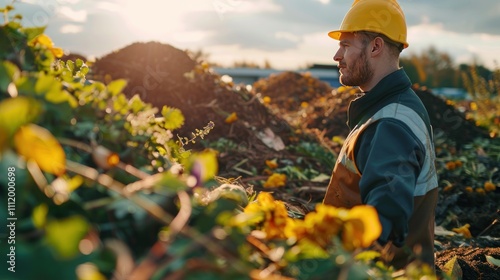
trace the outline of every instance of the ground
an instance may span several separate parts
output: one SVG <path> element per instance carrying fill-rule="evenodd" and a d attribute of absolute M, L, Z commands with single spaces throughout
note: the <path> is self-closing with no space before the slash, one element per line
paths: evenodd
<path fill-rule="evenodd" d="M 204 139 L 186 147 L 194 150 L 209 147 L 219 150 L 220 177 L 239 178 L 242 183 L 253 183 L 255 190 L 263 187 L 257 183 L 268 177 L 265 160 L 276 159 L 280 162 L 298 162 L 295 153 L 285 148 L 306 141 L 321 144 L 334 154 L 338 152 L 342 138 L 347 135 L 346 114 L 349 101 L 356 97 L 356 89 L 333 89 L 326 84 L 306 74 L 287 72 L 256 82 L 250 91 L 246 87 L 223 82 L 206 64 L 195 62 L 186 53 L 171 46 L 154 42 L 136 43 L 98 59 L 93 66 L 89 78 L 104 81 L 121 78 L 129 80 L 125 93 L 130 96 L 137 94 L 146 101 L 160 108 L 164 105 L 179 108 L 186 117 L 185 125 L 175 134 L 188 137 L 193 132 L 206 126 L 210 120 L 216 125 Z M 487 262 L 486 255 L 500 260 L 500 237 L 499 214 L 500 188 L 487 193 L 469 192 L 467 187 L 479 188 L 484 184 L 471 175 L 466 167 L 483 168 L 490 172 L 490 180 L 497 184 L 500 180 L 499 166 L 500 154 L 498 139 L 489 139 L 485 130 L 478 127 L 451 104 L 422 88 L 414 88 L 430 113 L 435 132 L 444 141 L 436 143 L 440 176 L 440 195 L 436 217 L 437 225 L 443 227 L 442 235 L 436 235 L 437 267 L 440 271 L 455 255 L 463 274 L 463 279 L 500 279 L 500 267 Z M 275 190 L 275 196 L 306 211 L 310 205 L 321 201 L 325 190 L 325 182 L 290 180 L 285 188 Z M 322 174 L 330 174 L 332 168 L 313 157 L 301 159 L 299 168 L 313 169 Z M 467 224 L 473 238 L 465 238 L 451 230 Z M 451 170 L 447 164 L 452 159 L 465 165 Z M 228 117 L 234 113 L 237 119 L 229 122 Z"/>

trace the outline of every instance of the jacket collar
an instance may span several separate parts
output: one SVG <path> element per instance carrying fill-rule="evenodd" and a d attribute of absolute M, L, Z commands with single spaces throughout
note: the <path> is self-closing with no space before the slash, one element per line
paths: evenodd
<path fill-rule="evenodd" d="M 359 97 L 351 101 L 349 105 L 347 125 L 351 129 L 361 121 L 363 117 L 370 113 L 373 113 L 385 104 L 383 100 L 399 93 L 411 87 L 411 82 L 402 67 L 383 78 L 373 89 L 368 92 L 366 92 Z"/>

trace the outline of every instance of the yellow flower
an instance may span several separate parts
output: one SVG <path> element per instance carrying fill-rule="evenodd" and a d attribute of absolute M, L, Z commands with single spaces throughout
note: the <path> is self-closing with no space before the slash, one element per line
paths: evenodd
<path fill-rule="evenodd" d="M 303 103 L 302 101 L 300 106 L 303 108 L 307 108 L 309 106 L 308 102 L 303 101 Z"/>
<path fill-rule="evenodd" d="M 236 112 L 231 113 L 225 120 L 225 123 L 229 124 L 233 123 L 238 120 L 238 118 Z"/>
<path fill-rule="evenodd" d="M 443 188 L 444 193 L 445 192 L 447 192 L 452 190 L 453 189 L 453 185 L 451 184 L 447 185 Z"/>
<path fill-rule="evenodd" d="M 54 47 L 54 45 L 51 39 L 51 38 L 44 34 L 38 35 L 40 36 L 35 37 L 31 43 L 31 45 L 39 45 L 43 46 L 47 48 L 52 52 L 54 56 L 58 58 L 62 57 L 64 53 L 62 49 L 57 47 Z"/>
<path fill-rule="evenodd" d="M 244 213 L 251 216 L 257 217 L 254 222 L 260 223 L 261 229 L 266 235 L 266 239 L 285 238 L 285 230 L 287 223 L 290 219 L 283 201 L 275 201 L 271 194 L 267 192 L 261 192 L 253 203 L 251 203 L 244 208 Z"/>
<path fill-rule="evenodd" d="M 287 177 L 285 174 L 273 173 L 267 180 L 264 184 L 263 186 L 266 188 L 281 187 L 285 186 L 287 178 Z"/>
<path fill-rule="evenodd" d="M 263 102 L 263 103 L 267 105 L 271 103 L 271 98 L 269 96 L 265 96 L 265 98 L 264 96 L 262 100 Z"/>
<path fill-rule="evenodd" d="M 496 185 L 490 181 L 488 181 L 484 183 L 484 190 L 488 192 L 495 191 L 496 189 Z"/>
<path fill-rule="evenodd" d="M 477 188 L 475 191 L 480 194 L 485 194 L 485 189 L 481 188 Z"/>
<path fill-rule="evenodd" d="M 270 169 L 276 169 L 278 166 L 276 159 L 272 159 L 274 160 L 266 160 L 265 163 Z"/>
<path fill-rule="evenodd" d="M 341 235 L 343 245 L 346 250 L 353 250 L 357 248 L 370 246 L 380 235 L 382 230 L 375 208 L 365 205 L 356 206 L 351 209 L 337 208 L 333 206 L 322 204 L 316 205 L 316 211 L 308 213 L 303 220 L 291 220 L 287 225 L 285 232 L 286 236 L 298 240 L 302 240 L 307 239 L 321 247 L 324 248 L 330 244 L 334 236 Z"/>
<path fill-rule="evenodd" d="M 343 144 L 345 140 L 343 137 L 339 136 L 333 136 L 332 141 L 341 145 L 343 145 Z"/>
<path fill-rule="evenodd" d="M 470 226 L 470 224 L 466 224 L 463 226 L 458 228 L 454 228 L 451 230 L 457 233 L 461 234 L 465 237 L 468 238 L 472 238 L 472 236 L 469 230 Z"/>
<path fill-rule="evenodd" d="M 338 88 L 337 91 L 338 93 L 342 93 L 346 91 L 348 88 L 349 87 L 342 86 Z"/>
<path fill-rule="evenodd" d="M 446 163 L 445 167 L 447 170 L 451 170 L 450 171 L 455 169 L 456 168 L 456 164 L 455 161 L 450 161 Z"/>
<path fill-rule="evenodd" d="M 54 136 L 45 128 L 33 124 L 29 124 L 21 127 L 14 136 L 14 138 L 16 149 L 19 155 L 24 157 L 27 161 L 32 160 L 37 163 L 41 170 L 58 176 L 65 173 L 65 153 L 61 146 Z"/>
<path fill-rule="evenodd" d="M 342 233 L 342 239 L 344 247 L 348 250 L 353 250 L 357 248 L 365 248 L 369 246 L 379 237 L 382 232 L 382 228 L 378 218 L 378 215 L 374 207 L 367 205 L 360 205 L 352 208 L 349 212 L 344 224 L 344 227 Z"/>
<path fill-rule="evenodd" d="M 470 103 L 470 108 L 472 111 L 476 111 L 478 108 L 477 103 L 473 102 Z"/>

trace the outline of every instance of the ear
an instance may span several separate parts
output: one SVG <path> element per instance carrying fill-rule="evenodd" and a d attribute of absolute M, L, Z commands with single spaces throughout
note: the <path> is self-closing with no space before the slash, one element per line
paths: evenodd
<path fill-rule="evenodd" d="M 385 41 L 380 37 L 376 37 L 371 43 L 371 48 L 370 52 L 372 56 L 372 57 L 377 56 L 381 54 L 383 49 L 385 45 Z"/>

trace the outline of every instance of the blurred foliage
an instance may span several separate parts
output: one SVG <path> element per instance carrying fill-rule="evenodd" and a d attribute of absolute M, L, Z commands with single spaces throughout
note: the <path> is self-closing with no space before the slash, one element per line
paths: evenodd
<path fill-rule="evenodd" d="M 492 72 L 489 78 L 482 77 L 479 73 L 478 67 L 473 66 L 467 71 L 463 71 L 462 73 L 465 86 L 472 98 L 472 102 L 468 103 L 467 110 L 467 117 L 476 121 L 476 125 L 485 127 L 489 129 L 491 138 L 500 137 L 500 68 L 498 68 Z"/>

